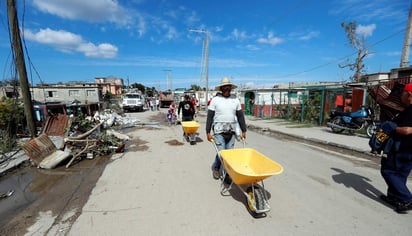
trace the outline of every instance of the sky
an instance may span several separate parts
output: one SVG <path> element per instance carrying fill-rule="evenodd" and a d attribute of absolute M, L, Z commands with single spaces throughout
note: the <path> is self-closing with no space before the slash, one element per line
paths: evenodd
<path fill-rule="evenodd" d="M 407 0 L 293 0 L 284 1 L 264 0 L 193 0 L 189 1 L 167 0 L 16 0 L 18 17 L 22 34 L 28 76 L 30 84 L 68 82 L 72 81 L 93 82 L 96 77 L 106 77 L 123 78 L 125 85 L 138 83 L 161 90 L 181 88 L 189 88 L 193 84 L 203 87 L 215 87 L 223 77 L 229 77 L 233 83 L 244 88 L 264 88 L 283 83 L 320 82 L 346 82 L 354 73 L 347 68 L 338 67 L 356 59 L 356 50 L 351 47 L 341 23 L 357 22 L 357 35 L 365 39 L 369 54 L 364 60 L 366 73 L 390 72 L 390 68 L 399 68 L 411 1 Z M 15 77 L 15 68 L 11 55 L 11 43 L 9 32 L 6 1 L 0 1 L 0 67 L 3 80 Z"/>

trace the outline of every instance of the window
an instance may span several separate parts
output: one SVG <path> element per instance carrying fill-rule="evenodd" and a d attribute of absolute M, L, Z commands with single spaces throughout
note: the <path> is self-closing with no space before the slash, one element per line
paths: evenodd
<path fill-rule="evenodd" d="M 87 90 L 86 93 L 87 91 L 87 96 L 97 96 L 96 90 Z"/>
<path fill-rule="evenodd" d="M 57 95 L 57 91 L 47 91 L 46 97 L 59 97 Z"/>
<path fill-rule="evenodd" d="M 79 90 L 69 90 L 69 96 L 75 97 L 73 96 L 78 97 L 80 95 L 79 92 Z"/>
<path fill-rule="evenodd" d="M 141 99 L 141 96 L 137 94 L 127 94 L 126 93 L 125 98 L 130 99 Z"/>

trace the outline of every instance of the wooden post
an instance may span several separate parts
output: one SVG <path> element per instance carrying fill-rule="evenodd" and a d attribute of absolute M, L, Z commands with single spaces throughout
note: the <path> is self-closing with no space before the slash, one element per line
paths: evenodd
<path fill-rule="evenodd" d="M 27 124 L 29 129 L 30 135 L 33 139 L 36 135 L 36 130 L 34 118 L 34 113 L 33 108 L 27 75 L 24 57 L 20 35 L 20 31 L 18 21 L 15 0 L 7 0 L 7 5 L 9 22 L 10 32 L 12 37 L 13 51 L 14 58 L 19 76 L 20 86 L 22 91 L 22 95 L 24 104 L 24 111 L 26 119 Z"/>

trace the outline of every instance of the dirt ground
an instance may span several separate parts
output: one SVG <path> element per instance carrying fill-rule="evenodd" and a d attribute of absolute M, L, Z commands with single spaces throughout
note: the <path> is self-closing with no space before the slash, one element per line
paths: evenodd
<path fill-rule="evenodd" d="M 1 217 L 0 222 L 0 235 L 25 235 L 27 228 L 33 225 L 36 221 L 39 211 L 46 212 L 50 211 L 53 216 L 57 216 L 53 222 L 66 222 L 70 225 L 80 215 L 81 211 L 96 183 L 103 172 L 105 167 L 110 161 L 110 156 L 105 156 L 92 159 L 84 159 L 73 164 L 69 168 L 65 168 L 65 163 L 63 163 L 56 168 L 51 170 L 39 169 L 28 164 L 0 178 L 0 182 L 12 176 L 20 176 L 27 175 L 33 178 L 26 186 L 15 186 L 16 188 L 23 189 L 22 195 L 28 195 L 21 197 L 26 198 L 27 203 L 22 206 L 16 206 L 12 211 Z M 128 147 L 129 142 L 126 143 L 126 150 L 131 151 L 143 151 L 147 149 L 144 141 L 134 138 L 132 147 Z M 163 116 L 153 116 L 153 120 L 164 122 Z M 65 218 L 66 212 L 71 212 L 71 218 Z M 150 127 L 135 127 L 134 129 L 150 129 Z M 9 198 L 16 197 L 17 191 Z"/>

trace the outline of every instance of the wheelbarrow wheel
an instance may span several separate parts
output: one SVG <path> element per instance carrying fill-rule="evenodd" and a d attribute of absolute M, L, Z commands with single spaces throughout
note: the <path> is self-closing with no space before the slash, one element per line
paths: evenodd
<path fill-rule="evenodd" d="M 263 210 L 264 208 L 264 198 L 263 191 L 260 187 L 256 186 L 253 187 L 255 188 L 249 187 L 246 191 L 246 192 L 250 199 L 246 198 L 247 202 L 248 211 L 255 217 L 257 217 L 261 215 L 261 213 L 256 213 L 256 212 L 253 205 L 255 205 L 257 210 Z"/>
<path fill-rule="evenodd" d="M 195 145 L 196 143 L 196 141 L 190 141 L 190 145 Z"/>

